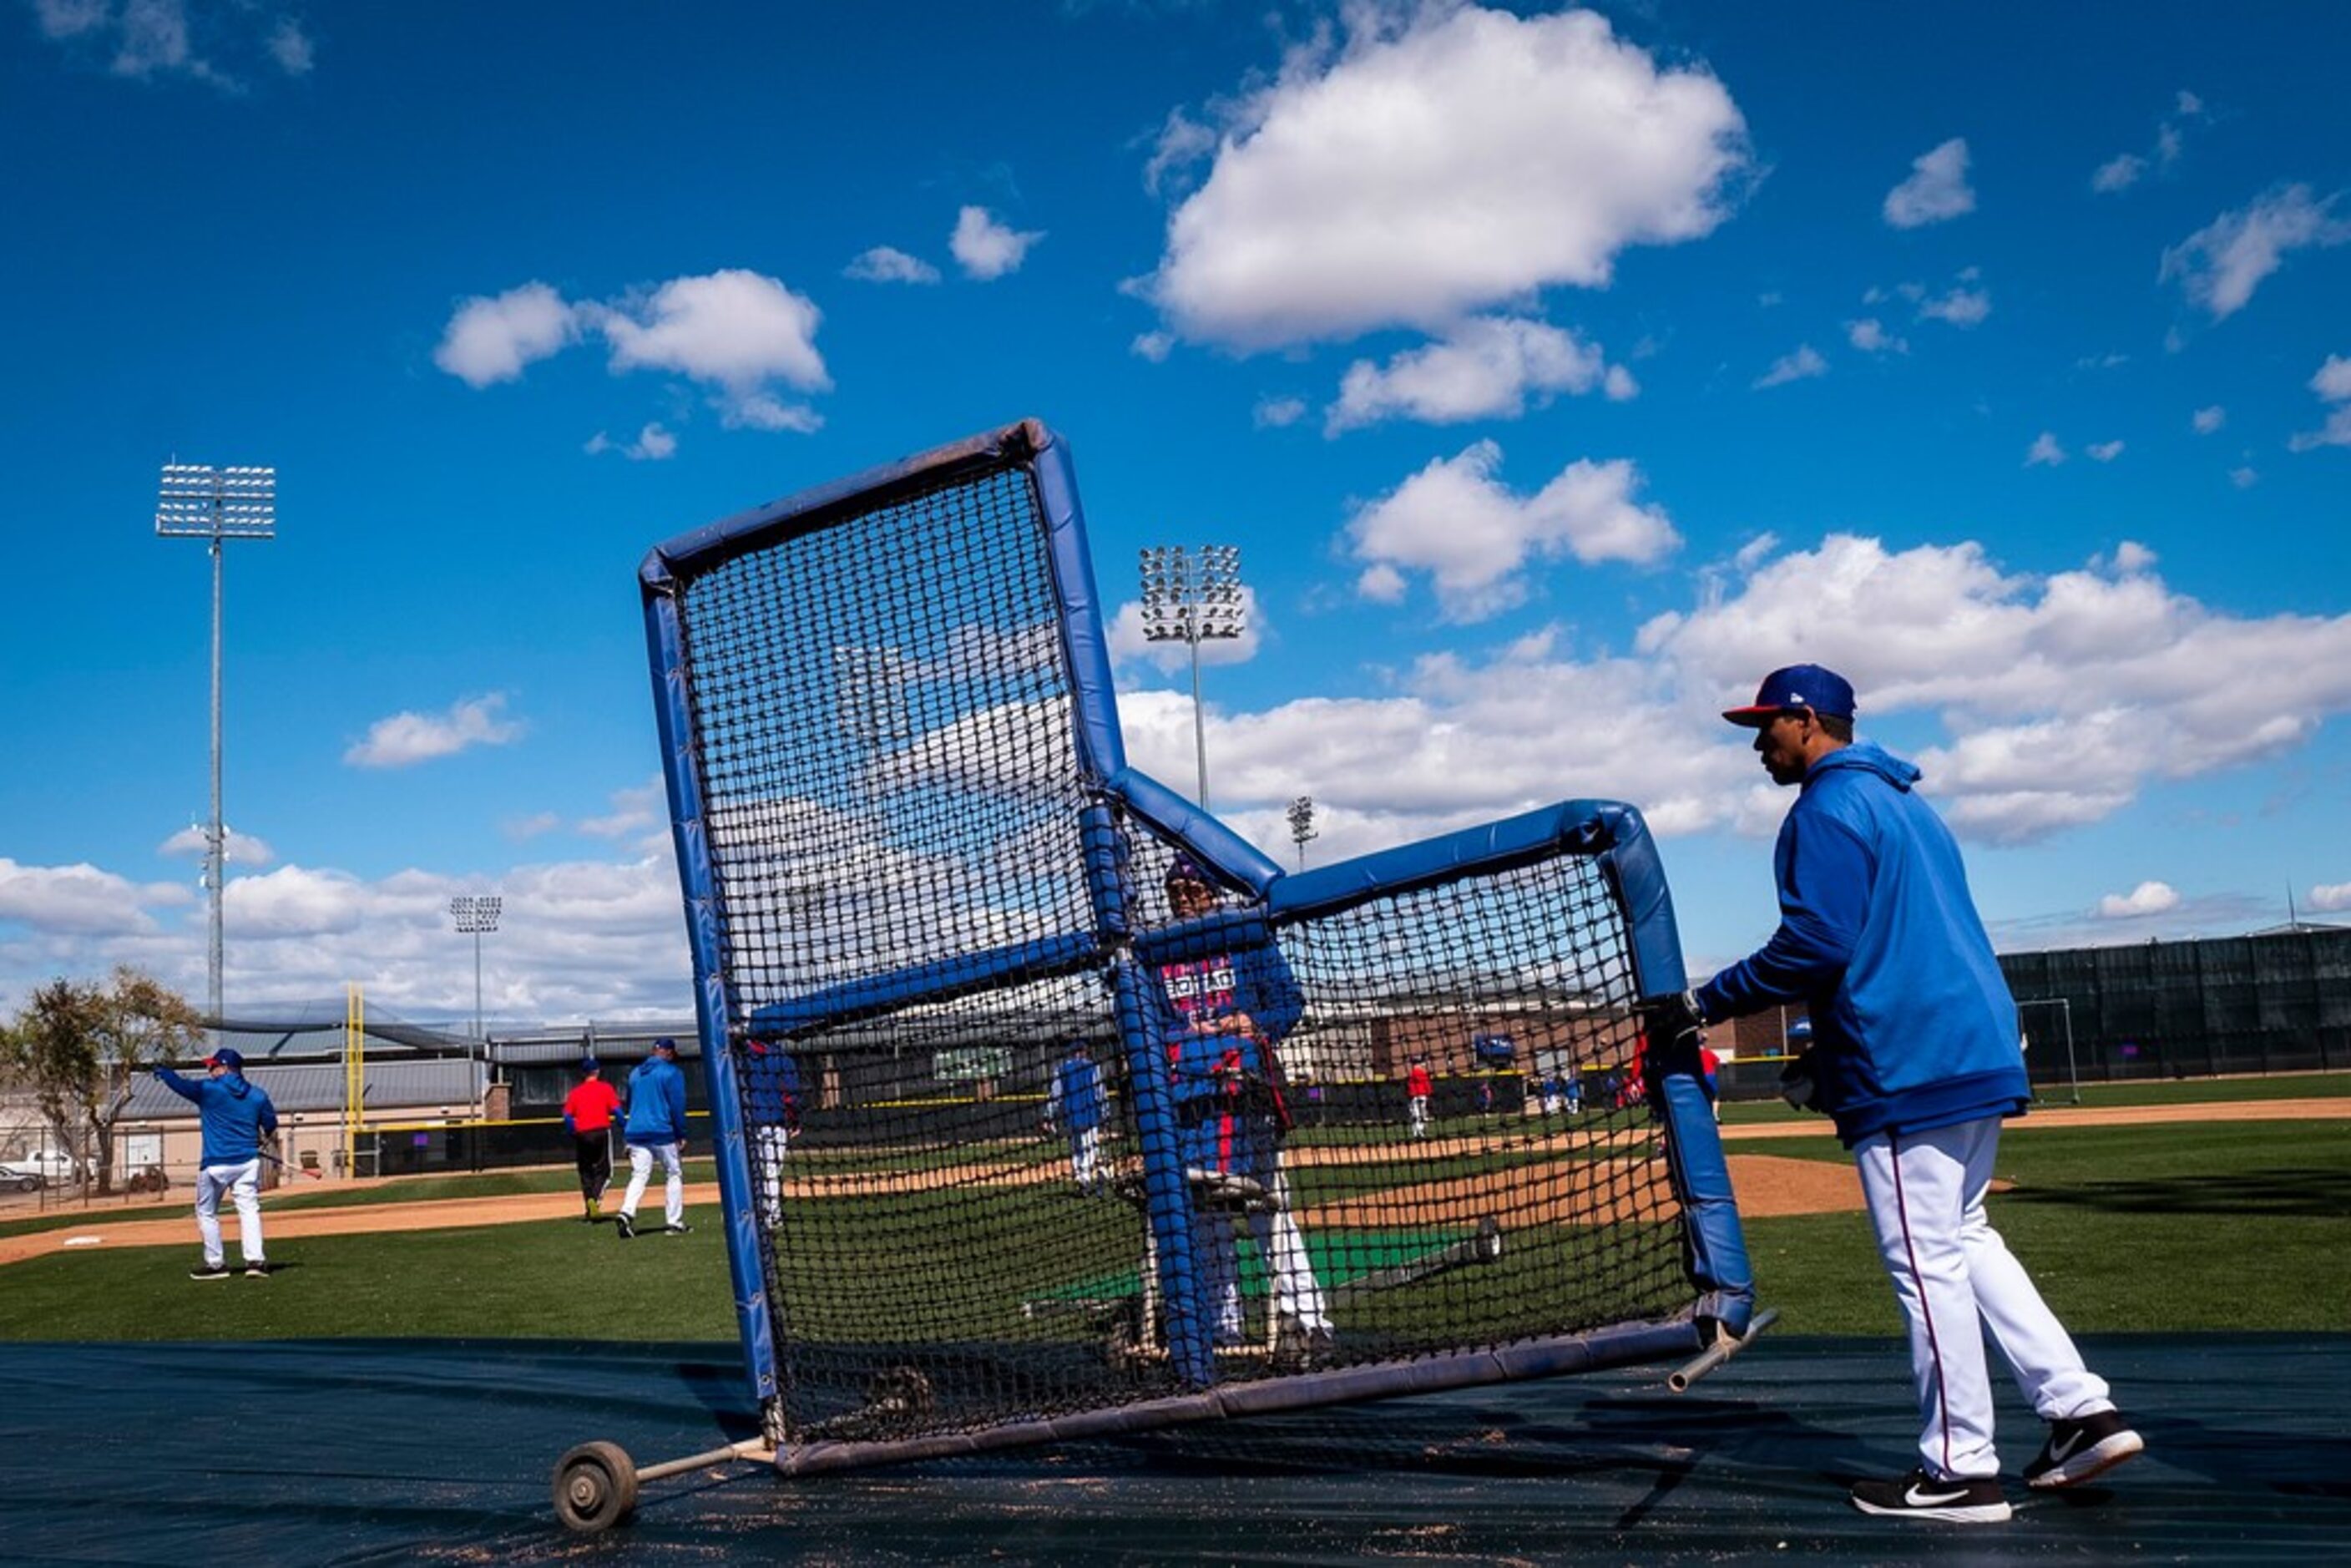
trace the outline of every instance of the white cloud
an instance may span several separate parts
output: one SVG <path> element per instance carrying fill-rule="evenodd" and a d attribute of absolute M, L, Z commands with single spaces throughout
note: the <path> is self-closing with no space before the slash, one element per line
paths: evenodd
<path fill-rule="evenodd" d="M 1174 336 L 1165 331 L 1154 330 L 1138 334 L 1130 343 L 1130 351 L 1151 363 L 1162 363 L 1167 360 L 1175 345 Z"/>
<path fill-rule="evenodd" d="M 1886 193 L 1882 208 L 1886 221 L 1896 227 L 1911 228 L 1955 218 L 1975 209 L 1976 196 L 1967 179 L 1969 154 L 1966 139 L 1954 137 L 1914 160 L 1911 175 Z"/>
<path fill-rule="evenodd" d="M 1604 287 L 1626 247 L 1702 238 L 1729 214 L 1731 183 L 1750 166 L 1743 120 L 1721 84 L 1700 68 L 1664 68 L 1590 10 L 1522 18 L 1470 5 L 1349 8 L 1347 37 L 1334 46 L 1326 37 L 1291 54 L 1274 82 L 1229 107 L 1206 180 L 1172 213 L 1160 267 L 1138 286 L 1182 336 L 1247 350 L 1344 338 L 1398 323 L 1439 332 L 1463 315 L 1519 301 L 1548 285 Z M 1165 136 L 1153 171 L 1164 172 L 1170 153 L 1207 145 L 1186 120 L 1176 128 L 1180 149 Z"/>
<path fill-rule="evenodd" d="M 2094 172 L 2091 180 L 2092 190 L 2103 193 L 2117 193 L 2135 185 L 2147 169 L 2147 160 L 2126 152 L 2111 160 Z"/>
<path fill-rule="evenodd" d="M 2323 402 L 2333 405 L 2322 428 L 2314 432 L 2297 433 L 2288 441 L 2290 450 L 2303 452 L 2324 446 L 2351 446 L 2351 358 L 2330 355 L 2308 384 Z"/>
<path fill-rule="evenodd" d="M 2085 449 L 2085 455 L 2095 461 L 2102 464 L 2110 463 L 2123 454 L 2126 444 L 2121 439 L 2105 442 L 2089 444 Z"/>
<path fill-rule="evenodd" d="M 2351 241 L 2351 224 L 2333 216 L 2338 194 L 2315 202 L 2307 185 L 2293 184 L 2269 192 L 2244 209 L 2228 212 L 2163 255 L 2159 273 L 2161 280 L 2178 280 L 2189 301 L 2205 308 L 2216 321 L 2241 310 L 2262 282 L 2281 267 L 2286 256 L 2298 249 L 2329 247 Z"/>
<path fill-rule="evenodd" d="M 1827 375 L 1829 367 L 1824 359 L 1807 343 L 1779 359 L 1752 383 L 1753 390 L 1764 390 L 1798 381 Z"/>
<path fill-rule="evenodd" d="M 822 316 L 813 302 L 773 278 L 745 269 L 723 269 L 705 276 L 677 277 L 657 287 L 645 299 L 594 308 L 594 322 L 611 344 L 611 365 L 616 371 L 647 368 L 670 371 L 740 393 L 751 394 L 774 379 L 808 392 L 828 390 L 831 383 L 813 339 Z"/>
<path fill-rule="evenodd" d="M 1917 313 L 1922 319 L 1938 319 L 1959 328 L 1971 328 L 1985 319 L 1991 311 L 1988 289 L 1957 287 L 1941 295 L 1923 298 L 1918 301 Z"/>
<path fill-rule="evenodd" d="M 1443 616 L 1457 622 L 1480 621 L 1524 601 L 1530 591 L 1523 573 L 1531 562 L 1571 557 L 1587 566 L 1606 560 L 1652 563 L 1678 548 L 1682 540 L 1662 508 L 1635 500 L 1643 477 L 1630 460 L 1573 462 L 1531 496 L 1520 497 L 1495 477 L 1503 455 L 1496 443 L 1481 440 L 1453 458 L 1435 460 L 1388 495 L 1359 509 L 1344 532 L 1349 552 L 1366 568 L 1357 591 L 1376 601 L 1393 599 L 1404 572 L 1429 573 Z"/>
<path fill-rule="evenodd" d="M 2096 906 L 2096 915 L 2103 919 L 2130 919 L 2162 914 L 2175 908 L 2180 902 L 2180 895 L 2170 885 L 2159 881 L 2142 881 L 2129 894 L 2105 894 Z"/>
<path fill-rule="evenodd" d="M 939 282 L 941 275 L 936 267 L 909 254 L 886 245 L 868 249 L 852 259 L 844 269 L 844 276 L 858 281 L 928 285 Z"/>
<path fill-rule="evenodd" d="M 1760 569 L 1739 593 L 1644 627 L 1635 652 L 1678 667 L 1680 684 L 1698 696 L 1743 701 L 1758 669 L 1803 659 L 1827 664 L 1856 682 L 1865 728 L 1889 713 L 1937 714 L 1952 740 L 1918 754 L 1930 789 L 1965 832 L 2015 842 L 2113 814 L 2152 779 L 2186 779 L 2275 756 L 2304 745 L 2325 718 L 2351 710 L 2351 616 L 2232 619 L 2168 590 L 2152 571 L 2150 552 L 2118 549 L 2112 564 L 2039 579 L 2001 573 L 1975 543 L 1890 552 L 1876 540 L 1841 535 Z"/>
<path fill-rule="evenodd" d="M 455 313 L 434 356 L 436 365 L 476 388 L 519 377 L 526 365 L 561 351 L 590 329 L 607 340 L 610 369 L 616 373 L 643 369 L 672 372 L 717 389 L 712 401 L 729 427 L 807 431 L 819 427 L 821 418 L 803 403 L 785 402 L 772 390 L 778 382 L 806 393 L 830 390 L 831 382 L 813 340 L 822 315 L 812 301 L 771 277 L 744 269 L 723 269 L 706 275 L 678 277 L 615 301 L 568 303 L 550 286 L 536 281 L 493 298 L 470 298 Z M 639 437 L 643 455 L 661 456 L 659 437 L 649 443 Z"/>
<path fill-rule="evenodd" d="M 645 424 L 636 438 L 625 444 L 615 443 L 601 431 L 584 445 L 589 455 L 599 455 L 610 451 L 618 451 L 632 460 L 640 461 L 667 459 L 674 455 L 678 444 L 675 435 L 657 422 Z"/>
<path fill-rule="evenodd" d="M 522 736 L 524 725 L 501 716 L 507 701 L 503 693 L 460 700 L 440 716 L 403 712 L 375 721 L 365 738 L 347 748 L 343 759 L 347 765 L 368 768 L 399 768 L 454 754 L 477 745 L 506 745 Z"/>
<path fill-rule="evenodd" d="M 228 865 L 267 865 L 277 859 L 276 852 L 268 842 L 256 836 L 243 833 L 225 824 L 224 859 Z M 202 857 L 207 851 L 207 838 L 203 827 L 193 825 L 170 836 L 159 846 L 157 852 L 169 856 Z"/>
<path fill-rule="evenodd" d="M 2307 899 L 2310 907 L 2320 912 L 2340 912 L 2351 909 L 2351 882 L 2315 885 L 2310 889 Z"/>
<path fill-rule="evenodd" d="M 477 389 L 500 382 L 518 379 L 527 365 L 555 354 L 578 339 L 580 327 L 577 313 L 550 285 L 534 281 L 494 297 L 470 297 L 455 312 L 434 355 L 435 365 Z"/>
<path fill-rule="evenodd" d="M 76 50 L 93 49 L 110 54 L 106 68 L 116 76 L 136 80 L 174 76 L 199 81 L 234 96 L 248 90 L 244 70 L 266 64 L 288 76 L 304 76 L 314 67 L 315 48 L 298 24 L 289 18 L 274 18 L 256 5 L 192 5 L 181 0 L 31 0 L 36 24 L 44 37 Z"/>
<path fill-rule="evenodd" d="M 1855 350 L 1869 353 L 1907 353 L 1910 348 L 1907 340 L 1887 331 L 1881 321 L 1874 318 L 1867 318 L 1846 323 L 1848 341 Z"/>
<path fill-rule="evenodd" d="M 2053 466 L 2065 462 L 2066 453 L 2053 433 L 2043 431 L 2031 444 L 2024 459 L 2023 466 L 2046 465 Z"/>
<path fill-rule="evenodd" d="M 2250 466 L 2240 466 L 2230 471 L 2229 476 L 2233 486 L 2241 490 L 2251 488 L 2259 482 L 2259 473 Z"/>
<path fill-rule="evenodd" d="M 2192 414 L 2192 426 L 2196 433 L 2201 434 L 2210 434 L 2221 429 L 2226 422 L 2226 412 L 2223 406 L 2216 404 L 2199 408 Z"/>
<path fill-rule="evenodd" d="M 43 933 L 78 936 L 134 935 L 156 929 L 149 906 L 191 902 L 185 890 L 165 884 L 142 886 L 87 863 L 54 867 L 27 865 L 0 856 L 0 923 L 16 923 Z"/>
<path fill-rule="evenodd" d="M 315 47 L 298 21 L 289 17 L 280 19 L 268 34 L 266 47 L 271 57 L 287 75 L 298 77 L 308 74 L 315 67 Z"/>
<path fill-rule="evenodd" d="M 1281 428 L 1294 424 L 1305 415 L 1309 407 L 1304 399 L 1293 396 L 1267 396 L 1259 399 L 1253 411 L 1253 423 L 1259 428 Z"/>
<path fill-rule="evenodd" d="M 1600 346 L 1581 342 L 1573 333 L 1541 321 L 1517 318 L 1479 317 L 1460 323 L 1435 343 L 1397 354 L 1383 368 L 1367 360 L 1354 361 L 1343 375 L 1339 399 L 1326 412 L 1325 433 L 1335 434 L 1397 416 L 1438 424 L 1521 414 L 1531 393 L 1542 402 L 1561 391 L 1576 396 L 1599 389 L 1614 401 L 1624 401 L 1638 391 L 1627 371 L 1607 363 Z"/>
<path fill-rule="evenodd" d="M 1029 249 L 1045 237 L 1044 232 L 1017 232 L 981 205 L 962 206 L 949 242 L 951 252 L 968 277 L 982 281 L 992 280 L 1018 270 Z"/>
<path fill-rule="evenodd" d="M 501 824 L 501 831 L 507 839 L 521 841 L 540 836 L 561 828 L 562 818 L 554 811 L 541 811 L 507 821 Z"/>

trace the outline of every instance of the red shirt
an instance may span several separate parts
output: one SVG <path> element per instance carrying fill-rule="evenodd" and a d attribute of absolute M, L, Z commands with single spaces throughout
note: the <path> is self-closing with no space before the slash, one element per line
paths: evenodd
<path fill-rule="evenodd" d="M 1406 1082 L 1408 1096 L 1415 1098 L 1426 1098 L 1431 1094 L 1433 1087 L 1431 1076 L 1425 1066 L 1415 1064 L 1408 1071 Z"/>
<path fill-rule="evenodd" d="M 563 1113 L 570 1119 L 575 1133 L 583 1134 L 605 1131 L 622 1106 L 619 1093 L 611 1085 L 600 1078 L 591 1078 L 583 1081 L 568 1094 L 563 1103 Z"/>

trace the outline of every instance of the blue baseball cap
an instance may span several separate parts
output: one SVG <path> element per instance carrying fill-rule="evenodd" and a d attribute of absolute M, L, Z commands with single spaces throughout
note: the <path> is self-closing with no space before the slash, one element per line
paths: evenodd
<path fill-rule="evenodd" d="M 244 1060 L 240 1052 L 234 1048 L 223 1046 L 204 1060 L 207 1068 L 217 1065 L 235 1071 L 241 1071 Z"/>
<path fill-rule="evenodd" d="M 601 1065 L 597 1058 L 590 1056 L 586 1056 L 579 1062 L 579 1070 L 583 1075 L 595 1073 L 599 1071 Z"/>
<path fill-rule="evenodd" d="M 665 1051 L 674 1053 L 677 1050 L 677 1043 L 674 1039 L 668 1037 L 662 1037 L 653 1040 L 652 1048 L 655 1051 Z"/>
<path fill-rule="evenodd" d="M 1783 712 L 1802 709 L 1817 715 L 1851 719 L 1855 708 L 1853 686 L 1842 675 L 1817 664 L 1802 664 L 1774 670 L 1761 685 L 1751 706 L 1723 711 L 1722 717 L 1735 725 L 1761 729 Z"/>
<path fill-rule="evenodd" d="M 1169 885 L 1178 882 L 1186 882 L 1213 888 L 1215 883 L 1197 860 L 1187 853 L 1178 853 L 1172 859 L 1163 881 Z"/>

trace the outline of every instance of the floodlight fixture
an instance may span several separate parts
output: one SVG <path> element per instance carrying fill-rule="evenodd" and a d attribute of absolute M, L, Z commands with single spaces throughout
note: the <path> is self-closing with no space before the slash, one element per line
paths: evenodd
<path fill-rule="evenodd" d="M 268 466 L 216 466 L 172 463 L 162 465 L 155 522 L 158 537 L 207 538 L 212 566 L 210 749 L 211 810 L 205 831 L 204 884 L 209 894 L 208 1007 L 216 1049 L 223 1009 L 225 860 L 226 833 L 223 815 L 223 544 L 229 538 L 270 539 L 276 536 L 276 471 Z"/>
<path fill-rule="evenodd" d="M 1203 641 L 1238 639 L 1245 631 L 1245 603 L 1238 546 L 1207 545 L 1191 551 L 1181 546 L 1144 548 L 1140 553 L 1143 622 L 1146 642 L 1185 642 L 1189 647 L 1193 688 L 1199 804 L 1205 811 L 1208 804 L 1204 709 L 1201 696 L 1199 645 Z"/>

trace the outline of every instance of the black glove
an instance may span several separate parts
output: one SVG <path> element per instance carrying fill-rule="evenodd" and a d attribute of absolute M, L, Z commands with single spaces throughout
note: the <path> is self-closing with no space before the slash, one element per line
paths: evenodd
<path fill-rule="evenodd" d="M 1781 1095 L 1792 1106 L 1801 1110 L 1813 1109 L 1817 1085 L 1813 1074 L 1812 1052 L 1810 1049 L 1790 1061 L 1780 1074 Z"/>
<path fill-rule="evenodd" d="M 1654 1049 L 1677 1041 L 1686 1035 L 1702 1030 L 1706 1021 L 1698 1008 L 1693 992 L 1686 991 L 1646 998 L 1638 1004 L 1636 1010 L 1649 1037 L 1649 1045 Z"/>

